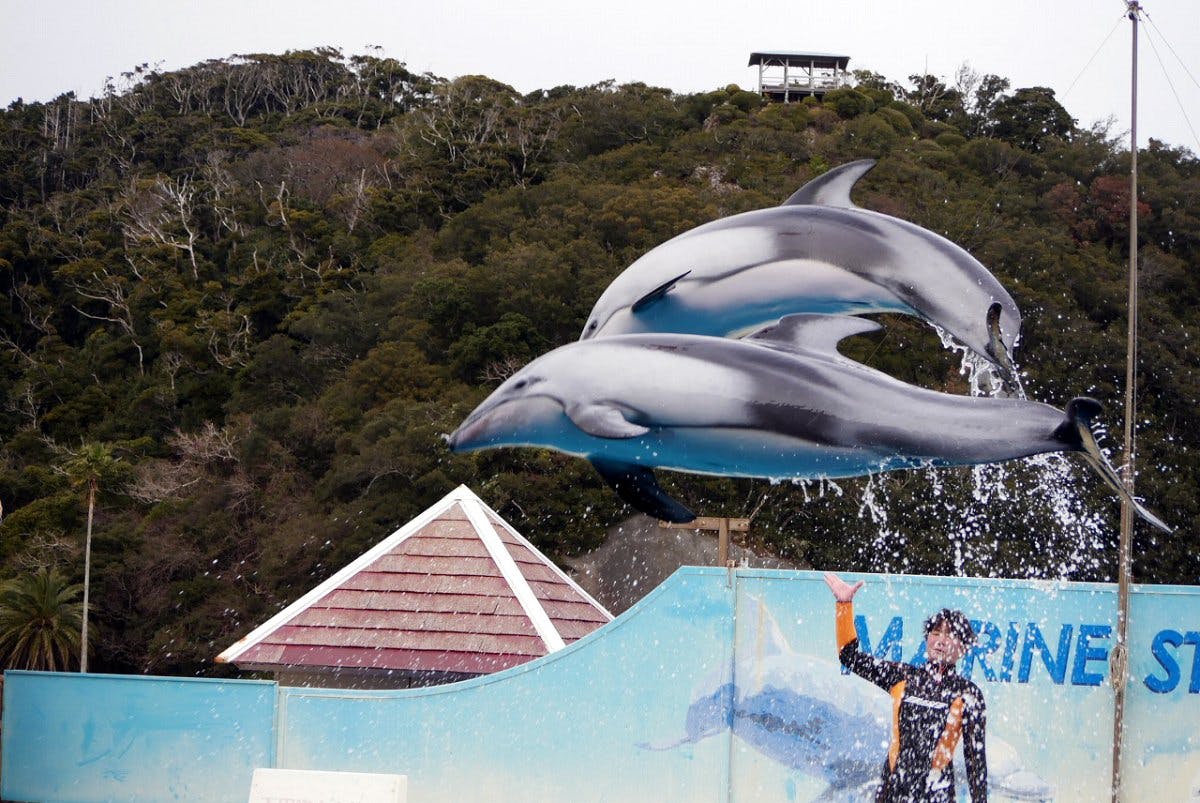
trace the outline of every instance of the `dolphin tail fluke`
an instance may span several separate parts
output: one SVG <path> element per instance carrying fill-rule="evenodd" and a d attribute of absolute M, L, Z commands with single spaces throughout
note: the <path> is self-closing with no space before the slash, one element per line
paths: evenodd
<path fill-rule="evenodd" d="M 636 509 L 656 518 L 674 523 L 685 523 L 696 519 L 693 512 L 672 498 L 660 487 L 652 470 L 643 466 L 599 458 L 592 458 L 590 462 L 603 479 L 609 484 L 621 499 Z"/>
<path fill-rule="evenodd" d="M 834 206 L 852 209 L 859 208 L 850 200 L 850 192 L 858 180 L 875 166 L 876 161 L 868 159 L 851 162 L 832 169 L 808 182 L 785 201 L 781 206 L 806 205 L 817 205 Z"/>
<path fill-rule="evenodd" d="M 1132 507 L 1139 517 L 1150 524 L 1166 532 L 1172 532 L 1172 528 L 1135 500 L 1117 473 L 1099 448 L 1091 429 L 1091 422 L 1102 410 L 1101 404 L 1092 398 L 1078 397 L 1069 402 L 1066 409 L 1067 418 L 1055 432 L 1055 438 L 1071 446 L 1121 499 Z"/>
<path fill-rule="evenodd" d="M 1016 370 L 1007 347 L 1003 339 L 1003 334 L 1000 327 L 1000 320 L 1003 308 L 999 302 L 993 302 L 987 312 L 986 321 L 989 338 L 987 349 L 988 355 L 999 370 L 1005 391 L 1011 393 L 1016 391 L 1018 386 Z"/>

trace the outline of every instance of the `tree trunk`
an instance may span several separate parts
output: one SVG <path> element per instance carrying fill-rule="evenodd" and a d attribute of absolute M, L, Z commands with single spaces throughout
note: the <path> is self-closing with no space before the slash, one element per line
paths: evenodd
<path fill-rule="evenodd" d="M 88 505 L 88 512 L 85 545 L 85 571 L 82 621 L 81 644 L 80 672 L 85 674 L 88 670 L 88 624 L 90 577 L 90 555 L 96 486 L 94 482 L 89 484 Z"/>

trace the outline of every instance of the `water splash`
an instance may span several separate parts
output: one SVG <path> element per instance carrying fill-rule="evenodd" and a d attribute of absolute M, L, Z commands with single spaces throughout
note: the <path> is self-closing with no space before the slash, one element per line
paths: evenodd
<path fill-rule="evenodd" d="M 967 379 L 971 396 L 1008 396 L 1023 399 L 1027 398 L 1018 370 L 1014 378 L 1015 388 L 1005 391 L 1004 382 L 992 362 L 956 340 L 949 332 L 937 326 L 932 325 L 944 348 L 959 354 L 960 358 L 959 374 Z"/>
<path fill-rule="evenodd" d="M 814 478 L 791 478 L 787 480 L 793 485 L 800 487 L 803 494 L 805 505 L 812 502 L 814 492 L 817 499 L 824 499 L 826 495 L 840 497 L 844 495 L 844 489 L 837 483 L 826 476 Z M 777 484 L 783 480 L 773 478 L 769 481 L 773 484 Z"/>
<path fill-rule="evenodd" d="M 909 472 L 872 475 L 866 479 L 859 499 L 858 518 L 869 520 L 875 535 L 857 549 L 861 560 L 872 570 L 887 573 L 935 570 L 960 576 L 997 576 L 1059 580 L 1102 575 L 1113 537 L 1102 514 L 1088 509 L 1079 492 L 1088 470 L 1064 454 L 1046 454 L 1007 463 L 945 469 L 915 469 Z M 916 538 L 912 526 L 921 526 L 920 538 Z"/>
<path fill-rule="evenodd" d="M 1067 454 L 1052 453 L 1009 462 L 954 469 L 913 469 L 918 476 L 899 481 L 888 473 L 868 477 L 862 490 L 858 518 L 869 518 L 876 531 L 873 540 L 859 548 L 860 557 L 876 572 L 906 572 L 929 563 L 929 555 L 914 555 L 902 522 L 910 515 L 924 527 L 921 543 L 946 544 L 949 565 L 941 567 L 958 575 L 1003 576 L 1054 579 L 1102 576 L 1115 537 L 1101 512 L 1089 510 L 1081 492 L 1089 471 Z M 943 345 L 961 354 L 960 374 L 967 378 L 972 396 L 1006 395 L 1027 398 L 1018 376 L 1016 387 L 1007 392 L 993 365 L 939 330 Z"/>

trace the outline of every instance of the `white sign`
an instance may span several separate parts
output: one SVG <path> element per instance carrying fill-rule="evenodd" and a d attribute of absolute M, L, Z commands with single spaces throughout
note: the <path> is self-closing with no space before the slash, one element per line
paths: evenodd
<path fill-rule="evenodd" d="M 407 775 L 258 768 L 254 770 L 248 803 L 405 803 L 407 798 Z"/>

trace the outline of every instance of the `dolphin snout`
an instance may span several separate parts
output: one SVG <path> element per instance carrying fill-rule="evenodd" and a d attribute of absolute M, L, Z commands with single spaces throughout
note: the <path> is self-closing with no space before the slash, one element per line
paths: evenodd
<path fill-rule="evenodd" d="M 514 398 L 503 396 L 499 398 L 490 397 L 472 412 L 454 432 L 444 438 L 452 452 L 473 451 L 497 446 L 512 445 L 540 445 L 547 442 L 546 428 L 552 426 L 562 417 L 563 405 L 554 399 L 543 395 L 530 395 Z"/>
<path fill-rule="evenodd" d="M 454 432 L 442 436 L 451 451 L 458 452 L 481 448 L 487 445 L 487 415 L 479 415 L 477 411 L 469 416 Z"/>

